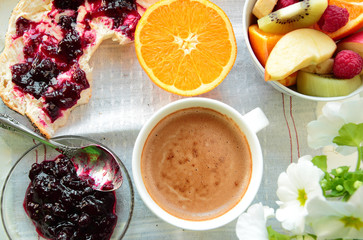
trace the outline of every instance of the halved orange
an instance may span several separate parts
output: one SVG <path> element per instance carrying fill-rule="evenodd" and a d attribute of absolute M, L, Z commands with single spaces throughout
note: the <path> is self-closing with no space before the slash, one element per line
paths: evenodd
<path fill-rule="evenodd" d="M 223 81 L 233 66 L 237 55 L 237 49 L 235 37 L 232 26 L 226 14 L 219 7 L 207 0 L 161 0 L 148 8 L 138 23 L 135 33 L 135 46 L 137 57 L 142 67 L 154 83 L 165 90 L 183 96 L 192 96 L 204 93 L 213 89 Z"/>
<path fill-rule="evenodd" d="M 349 20 L 347 24 L 333 33 L 330 33 L 324 32 L 328 35 L 335 40 L 338 40 L 351 34 L 355 32 L 356 32 L 363 27 L 363 0 L 330 0 L 328 1 L 329 5 L 335 5 L 342 8 L 346 8 L 348 10 L 349 14 Z M 316 23 L 314 26 L 315 29 L 322 31 Z"/>

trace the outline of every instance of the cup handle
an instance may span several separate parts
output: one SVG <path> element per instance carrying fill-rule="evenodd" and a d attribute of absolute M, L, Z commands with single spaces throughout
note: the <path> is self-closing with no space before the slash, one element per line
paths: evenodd
<path fill-rule="evenodd" d="M 257 107 L 244 115 L 242 117 L 247 124 L 250 129 L 255 133 L 259 132 L 262 129 L 269 125 L 269 121 L 262 110 L 261 109 Z"/>

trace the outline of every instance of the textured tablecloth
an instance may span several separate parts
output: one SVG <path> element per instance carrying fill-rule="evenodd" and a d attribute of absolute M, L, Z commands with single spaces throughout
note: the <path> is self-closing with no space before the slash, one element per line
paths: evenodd
<path fill-rule="evenodd" d="M 137 60 L 133 44 L 121 46 L 109 40 L 103 43 L 95 53 L 91 61 L 93 68 L 93 93 L 89 104 L 77 108 L 72 112 L 68 124 L 57 131 L 56 136 L 65 135 L 80 135 L 95 139 L 111 148 L 124 162 L 131 174 L 131 160 L 133 146 L 139 131 L 147 119 L 157 110 L 163 106 L 182 97 L 166 92 L 152 83 L 141 68 Z M 230 105 L 243 114 L 257 107 L 262 108 L 271 124 L 257 134 L 262 147 L 264 159 L 264 174 L 260 189 L 254 202 L 260 202 L 276 209 L 276 192 L 278 175 L 285 170 L 288 164 L 304 155 L 318 153 L 307 146 L 306 124 L 317 117 L 316 113 L 322 104 L 281 94 L 264 81 L 255 68 L 245 45 L 242 32 L 242 12 L 244 0 L 214 0 L 228 15 L 232 23 L 236 35 L 238 50 L 237 59 L 233 68 L 224 81 L 216 89 L 200 96 L 219 100 Z M 214 230 L 197 232 L 180 229 L 164 222 L 155 216 L 144 204 L 136 191 L 135 200 L 135 209 L 131 224 L 124 239 L 237 239 L 235 232 L 236 220 L 223 227 Z M 33 141 L 18 134 L 0 129 L 0 188 L 2 188 L 6 176 L 13 163 L 28 149 L 34 145 Z M 0 0 L 0 50 L 7 25 L 7 20 L 16 0 Z M 0 112 L 8 114 L 30 127 L 32 126 L 26 118 L 10 110 L 1 101 L 0 106 Z M 0 239 L 7 239 L 2 225 L 0 225 Z M 278 231 L 281 227 L 277 221 L 269 222 Z"/>

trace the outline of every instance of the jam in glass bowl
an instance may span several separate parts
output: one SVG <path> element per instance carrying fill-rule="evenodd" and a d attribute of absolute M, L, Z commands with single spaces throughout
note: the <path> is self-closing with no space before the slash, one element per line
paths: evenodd
<path fill-rule="evenodd" d="M 129 174 L 121 160 L 117 158 L 121 166 L 123 181 L 122 187 L 113 192 L 98 192 L 88 187 L 85 181 L 78 179 L 72 168 L 72 163 L 58 152 L 42 144 L 38 144 L 27 151 L 15 164 L 6 178 L 2 192 L 1 203 L 1 214 L 6 234 L 11 239 L 114 239 L 121 239 L 125 234 L 130 223 L 134 205 L 134 192 Z M 62 136 L 54 139 L 61 143 L 73 146 L 83 146 L 91 143 L 103 145 L 93 140 L 76 136 Z"/>

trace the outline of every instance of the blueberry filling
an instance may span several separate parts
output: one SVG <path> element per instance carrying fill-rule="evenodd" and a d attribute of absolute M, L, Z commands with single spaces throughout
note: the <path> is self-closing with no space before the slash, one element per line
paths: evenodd
<path fill-rule="evenodd" d="M 75 105 L 80 97 L 80 92 L 89 87 L 84 71 L 79 68 L 78 61 L 79 57 L 83 54 L 83 48 L 79 34 L 74 28 L 76 20 L 76 14 L 73 16 L 61 16 L 58 23 L 63 31 L 64 35 L 63 39 L 58 42 L 53 37 L 44 32 L 37 31 L 36 27 L 39 23 L 35 23 L 20 17 L 17 22 L 17 37 L 23 36 L 26 32 L 31 31 L 31 35 L 26 39 L 23 51 L 26 62 L 13 65 L 11 68 L 12 76 L 12 81 L 17 85 L 16 88 L 35 97 L 37 100 L 43 96 L 47 105 L 43 109 L 48 115 L 53 122 L 62 115 L 61 112 Z M 69 80 L 76 80 L 72 82 L 68 81 L 57 83 L 56 79 L 58 75 L 69 70 L 73 70 L 73 77 Z M 42 40 L 47 38 L 47 42 Z"/>
<path fill-rule="evenodd" d="M 22 36 L 26 30 L 27 31 L 30 27 L 32 22 L 27 19 L 23 18 L 24 17 L 19 17 L 16 22 L 16 35 L 18 36 Z"/>
<path fill-rule="evenodd" d="M 75 30 L 71 30 L 66 32 L 65 37 L 59 42 L 58 47 L 57 53 L 59 57 L 60 58 L 65 62 L 69 63 L 76 62 L 76 61 L 80 55 L 81 56 L 83 53 L 80 36 L 78 34 Z"/>
<path fill-rule="evenodd" d="M 58 76 L 59 72 L 57 68 L 55 63 L 48 58 L 42 58 L 36 55 L 34 61 L 31 63 L 27 62 L 13 65 L 11 69 L 13 82 L 26 93 L 32 94 L 35 98 L 39 98 L 47 91 L 48 87 L 53 85 L 51 80 L 54 79 Z"/>
<path fill-rule="evenodd" d="M 85 0 L 54 0 L 53 3 L 54 7 L 58 9 L 66 9 L 77 10 L 79 6 L 83 5 Z"/>
<path fill-rule="evenodd" d="M 80 97 L 80 92 L 84 89 L 89 87 L 89 84 L 86 78 L 84 71 L 77 66 L 73 73 L 71 80 L 73 81 L 66 81 L 61 84 L 55 85 L 51 92 L 47 92 L 43 95 L 48 106 L 45 110 L 51 119 L 56 119 L 61 116 L 60 114 L 60 110 L 64 110 L 69 108 L 76 104 L 77 101 Z"/>
<path fill-rule="evenodd" d="M 24 209 L 35 225 L 38 233 L 43 236 L 50 239 L 75 239 L 79 240 L 88 239 L 110 239 L 117 220 L 115 213 L 116 198 L 114 192 L 101 192 L 93 190 L 90 186 L 92 179 L 81 179 L 76 175 L 76 171 L 71 161 L 62 155 L 53 161 L 45 161 L 41 163 L 34 163 L 29 173 L 29 177 L 31 182 L 27 190 L 24 202 Z"/>
<path fill-rule="evenodd" d="M 137 7 L 135 2 L 131 0 L 97 0 L 92 2 L 97 6 L 96 9 L 88 14 L 85 19 L 85 22 L 88 23 L 94 18 L 105 16 L 111 18 L 113 21 L 112 29 L 118 29 L 131 39 L 133 39 L 134 35 L 135 28 L 137 23 L 140 18 L 140 16 L 137 11 L 136 12 Z M 136 22 L 133 24 L 131 24 L 125 20 L 131 15 L 132 15 Z"/>
<path fill-rule="evenodd" d="M 76 16 L 71 16 L 63 15 L 61 16 L 60 16 L 58 24 L 64 31 L 69 31 L 73 30 L 73 26 L 72 25 L 76 24 Z"/>
<path fill-rule="evenodd" d="M 86 32 L 90 30 L 90 22 L 95 18 L 104 16 L 112 19 L 112 29 L 121 32 L 131 39 L 133 39 L 136 25 L 140 17 L 137 11 L 136 3 L 132 0 L 89 0 L 88 2 L 93 6 L 91 11 L 87 13 L 81 21 L 85 28 L 81 35 L 76 29 L 76 22 L 78 15 L 77 11 L 80 6 L 85 4 L 85 0 L 54 0 L 53 5 L 56 12 L 52 11 L 47 15 L 54 24 L 55 18 L 54 13 L 63 13 L 67 10 L 68 14 L 60 14 L 57 24 L 62 31 L 63 37 L 60 41 L 50 34 L 42 30 L 38 30 L 37 26 L 41 24 L 46 25 L 44 21 L 34 22 L 23 17 L 19 17 L 16 22 L 16 30 L 15 39 L 26 35 L 24 42 L 25 45 L 23 51 L 25 62 L 16 64 L 11 66 L 12 80 L 16 85 L 16 89 L 32 95 L 37 99 L 44 98 L 46 104 L 43 110 L 50 118 L 52 122 L 62 116 L 62 111 L 70 108 L 75 105 L 80 97 L 80 92 L 90 87 L 84 71 L 79 68 L 78 61 L 83 54 L 85 49 L 93 41 L 87 37 Z M 57 76 L 71 70 L 71 78 L 66 81 L 57 82 Z"/>

